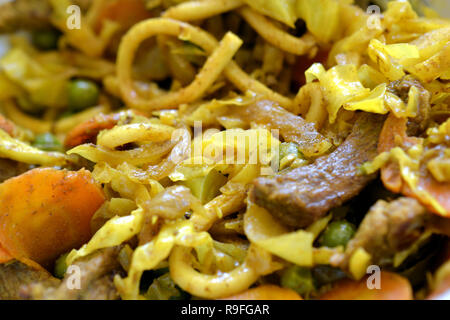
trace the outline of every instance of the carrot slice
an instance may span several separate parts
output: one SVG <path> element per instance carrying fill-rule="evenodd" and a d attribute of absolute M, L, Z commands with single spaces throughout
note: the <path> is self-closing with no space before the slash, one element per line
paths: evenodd
<path fill-rule="evenodd" d="M 290 289 L 282 288 L 278 286 L 274 285 L 262 285 L 255 288 L 249 289 L 239 294 L 234 295 L 226 298 L 220 300 L 304 300 L 296 292 Z"/>
<path fill-rule="evenodd" d="M 46 267 L 59 255 L 73 248 L 77 248 L 89 240 L 91 236 L 90 221 L 92 216 L 105 200 L 103 192 L 99 185 L 94 181 L 89 171 L 81 170 L 76 172 L 49 168 L 38 168 L 27 172 L 17 177 L 11 178 L 0 185 L 0 244 L 10 255 L 17 259 L 34 266 L 39 265 Z"/>
<path fill-rule="evenodd" d="M 64 143 L 65 147 L 69 149 L 85 143 L 94 143 L 97 136 L 100 131 L 113 128 L 117 123 L 119 119 L 119 114 L 112 114 L 108 115 L 100 114 L 100 115 L 81 123 L 71 130 L 67 135 Z"/>
<path fill-rule="evenodd" d="M 4 249 L 0 246 L 0 264 L 7 262 L 13 259 L 13 257 Z"/>
<path fill-rule="evenodd" d="M 387 152 L 396 146 L 395 140 L 400 138 L 404 146 L 410 147 L 420 142 L 417 138 L 407 136 L 406 132 L 407 128 L 407 118 L 398 118 L 391 113 L 385 122 L 379 139 L 378 152 Z M 381 169 L 381 179 L 385 187 L 389 190 L 396 193 L 401 193 L 407 196 L 414 197 L 431 211 L 439 215 L 439 212 L 427 200 L 416 195 L 406 183 L 402 180 L 398 164 L 391 161 Z M 425 165 L 421 165 L 420 172 L 420 177 L 418 183 L 418 188 L 425 190 L 446 210 L 446 216 L 450 216 L 450 183 L 437 181 L 430 173 L 427 169 Z"/>
<path fill-rule="evenodd" d="M 368 277 L 366 277 L 359 281 L 347 279 L 342 280 L 335 284 L 335 285 L 332 289 L 321 296 L 318 300 L 413 300 L 413 295 L 411 285 L 407 279 L 401 276 L 391 272 L 381 271 L 380 278 L 380 289 L 372 288 L 374 289 L 369 289 L 367 282 Z"/>

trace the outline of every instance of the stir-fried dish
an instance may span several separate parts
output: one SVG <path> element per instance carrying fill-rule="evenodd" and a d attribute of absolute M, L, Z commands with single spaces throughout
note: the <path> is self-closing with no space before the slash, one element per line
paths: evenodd
<path fill-rule="evenodd" d="M 0 5 L 0 31 L 7 43 L 0 60 L 0 299 L 243 299 L 254 300 L 289 299 L 449 299 L 450 288 L 450 21 L 421 1 L 282 0 L 14 0 Z"/>

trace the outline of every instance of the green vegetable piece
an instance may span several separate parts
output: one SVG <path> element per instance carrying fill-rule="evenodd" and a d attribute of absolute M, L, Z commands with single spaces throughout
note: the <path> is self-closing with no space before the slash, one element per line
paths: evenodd
<path fill-rule="evenodd" d="M 63 151 L 63 147 L 61 143 L 55 136 L 50 133 L 46 133 L 42 134 L 36 135 L 33 145 L 35 147 L 45 151 L 59 151 L 59 152 Z"/>
<path fill-rule="evenodd" d="M 317 265 L 319 266 L 315 266 L 312 270 L 312 273 L 316 286 L 320 287 L 324 285 L 332 283 L 345 278 L 347 277 L 345 273 L 345 272 L 338 268 L 327 265 Z"/>
<path fill-rule="evenodd" d="M 280 283 L 282 287 L 289 288 L 295 291 L 301 295 L 306 296 L 316 289 L 315 288 L 313 278 L 311 273 L 311 269 L 294 265 L 295 266 L 288 267 L 283 273 L 281 277 L 281 281 Z"/>
<path fill-rule="evenodd" d="M 68 90 L 68 105 L 71 110 L 78 111 L 94 106 L 98 103 L 99 97 L 99 89 L 96 83 L 92 81 L 88 80 L 73 80 L 69 83 Z"/>
<path fill-rule="evenodd" d="M 202 177 L 195 178 L 190 180 L 184 181 L 183 184 L 191 190 L 192 194 L 200 200 L 204 204 L 208 202 L 218 195 L 222 186 L 227 182 L 227 178 L 222 174 L 216 170 L 211 170 L 206 176 Z"/>
<path fill-rule="evenodd" d="M 324 246 L 330 247 L 345 246 L 355 233 L 356 229 L 354 225 L 344 220 L 336 221 L 329 224 L 327 228 L 323 233 L 320 240 L 321 244 Z"/>
<path fill-rule="evenodd" d="M 177 286 L 170 277 L 170 273 L 167 273 L 155 279 L 144 296 L 149 300 L 184 300 L 189 299 L 190 295 Z"/>
<path fill-rule="evenodd" d="M 34 46 L 41 50 L 53 50 L 57 49 L 58 42 L 60 35 L 60 34 L 57 30 L 53 29 L 50 29 L 46 30 L 42 30 L 34 31 L 32 34 L 32 42 Z"/>
<path fill-rule="evenodd" d="M 67 268 L 66 259 L 69 253 L 68 251 L 67 253 L 66 253 L 62 255 L 56 260 L 54 268 L 54 273 L 55 277 L 60 278 L 60 279 L 64 278 L 65 272 L 66 274 Z"/>

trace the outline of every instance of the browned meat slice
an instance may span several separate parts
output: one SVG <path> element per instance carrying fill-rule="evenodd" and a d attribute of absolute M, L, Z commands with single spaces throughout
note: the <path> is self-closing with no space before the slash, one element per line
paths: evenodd
<path fill-rule="evenodd" d="M 376 175 L 365 175 L 360 173 L 360 167 L 364 162 L 372 160 L 377 154 L 377 141 L 383 122 L 384 117 L 366 113 L 359 113 L 351 133 L 344 142 L 331 154 L 318 158 L 313 164 L 294 169 L 288 173 L 269 178 L 264 177 L 256 179 L 251 196 L 257 204 L 266 208 L 276 217 L 289 226 L 298 227 L 305 227 L 323 216 L 332 208 L 337 207 L 358 194 L 370 181 L 374 179 Z"/>
<path fill-rule="evenodd" d="M 114 275 L 121 269 L 117 258 L 120 248 L 114 247 L 100 250 L 88 256 L 75 261 L 73 265 L 78 267 L 80 272 L 80 290 L 73 287 L 74 281 L 73 277 L 75 273 L 67 274 L 59 286 L 50 287 L 40 282 L 29 285 L 22 290 L 22 297 L 27 299 L 40 300 L 112 300 L 119 299 L 119 295 L 114 285 L 113 280 Z"/>
<path fill-rule="evenodd" d="M 410 75 L 407 75 L 401 79 L 396 81 L 391 82 L 388 87 L 388 90 L 402 99 L 405 104 L 407 104 L 409 99 L 408 96 L 411 87 L 416 87 L 419 92 L 418 105 L 418 109 L 417 116 L 413 118 L 408 118 L 408 135 L 413 136 L 417 136 L 421 134 L 428 127 L 430 118 L 430 99 L 431 95 L 422 85 L 419 81 Z"/>
<path fill-rule="evenodd" d="M 48 273 L 44 271 L 36 270 L 18 261 L 13 262 L 0 265 L 0 300 L 16 300 L 21 299 L 21 289 L 25 286 L 31 283 L 38 282 L 45 286 L 56 286 L 60 282 L 58 279 L 54 278 Z"/>
<path fill-rule="evenodd" d="M 325 152 L 331 147 L 331 143 L 322 135 L 317 131 L 312 123 L 307 122 L 302 118 L 287 111 L 273 101 L 263 100 L 245 107 L 240 107 L 233 108 L 232 113 L 247 122 L 253 122 L 259 125 L 263 125 L 268 129 L 274 129 L 279 130 L 281 137 L 287 142 L 293 142 L 297 144 L 304 155 L 308 157 L 313 157 Z"/>
<path fill-rule="evenodd" d="M 0 32 L 9 32 L 21 29 L 33 29 L 46 27 L 50 25 L 50 21 L 49 21 L 52 10 L 48 0 L 15 0 L 1 5 L 0 6 Z M 82 10 L 87 9 L 93 0 L 75 0 L 74 4 L 79 5 Z"/>
<path fill-rule="evenodd" d="M 153 217 L 156 215 L 163 219 L 175 220 L 184 216 L 189 210 L 191 206 L 191 200 L 193 196 L 188 188 L 183 186 L 173 186 L 166 189 L 158 194 L 144 205 L 145 211 L 144 224 L 138 236 L 139 240 L 139 245 L 142 245 L 152 240 L 155 235 L 156 231 L 160 226 L 154 223 Z"/>
<path fill-rule="evenodd" d="M 382 200 L 377 201 L 371 208 L 364 218 L 357 231 L 354 237 L 348 244 L 345 252 L 346 260 L 348 260 L 356 249 L 361 247 L 371 254 L 373 263 L 380 265 L 386 265 L 390 264 L 395 253 L 408 248 L 421 236 L 426 227 L 427 221 L 430 217 L 425 208 L 416 199 L 403 197 L 393 201 L 389 202 Z"/>

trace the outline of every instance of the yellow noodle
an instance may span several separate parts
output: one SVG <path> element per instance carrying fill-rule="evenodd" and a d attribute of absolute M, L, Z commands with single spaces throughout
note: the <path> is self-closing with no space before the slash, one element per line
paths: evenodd
<path fill-rule="evenodd" d="M 305 118 L 306 121 L 314 123 L 319 130 L 322 127 L 326 120 L 328 116 L 325 103 L 325 98 L 324 98 L 319 84 L 314 82 L 312 88 L 310 91 L 310 95 L 311 103 L 308 111 Z"/>
<path fill-rule="evenodd" d="M 303 55 L 309 52 L 315 44 L 314 38 L 309 33 L 300 38 L 295 37 L 278 28 L 267 18 L 248 7 L 245 7 L 238 10 L 242 17 L 257 31 L 260 36 L 273 45 L 287 52 L 298 55 Z"/>
<path fill-rule="evenodd" d="M 119 81 L 122 94 L 124 99 L 133 107 L 153 110 L 160 108 L 168 107 L 165 101 L 160 98 L 149 100 L 144 100 L 137 96 L 136 91 L 133 87 L 131 75 L 131 68 L 134 54 L 141 42 L 147 38 L 158 34 L 162 34 L 176 36 L 190 41 L 204 49 L 210 55 L 218 45 L 218 42 L 208 33 L 200 29 L 179 21 L 163 18 L 155 18 L 140 23 L 134 26 L 124 37 L 120 46 L 119 51 L 117 64 Z M 258 81 L 251 78 L 235 63 L 232 60 L 224 70 L 226 77 L 238 88 L 244 92 L 249 91 L 253 91 L 279 103 L 285 108 L 290 109 L 292 104 L 291 100 L 274 92 Z M 202 79 L 203 75 L 199 74 L 196 79 L 201 82 L 207 79 Z M 178 107 L 178 105 L 169 105 L 173 108 Z"/>
<path fill-rule="evenodd" d="M 196 78 L 189 86 L 178 91 L 169 93 L 163 96 L 158 97 L 146 101 L 135 96 L 135 91 L 130 87 L 132 86 L 130 69 L 134 52 L 140 40 L 148 36 L 144 33 L 140 32 L 139 26 L 147 26 L 147 23 L 155 22 L 156 19 L 141 24 L 126 35 L 120 47 L 118 61 L 119 72 L 118 73 L 122 91 L 128 103 L 137 108 L 152 110 L 166 108 L 175 108 L 184 103 L 188 103 L 199 99 L 218 77 L 241 45 L 243 41 L 231 33 L 228 33 L 217 48 L 213 52 L 206 62 L 201 71 L 197 74 Z M 162 31 L 168 33 L 175 32 L 180 36 L 182 30 L 173 25 L 170 20 L 166 20 L 172 28 L 168 30 Z M 157 28 L 163 24 L 156 24 Z M 139 37 L 137 40 L 135 36 Z"/>
<path fill-rule="evenodd" d="M 94 107 L 75 114 L 61 119 L 55 122 L 54 127 L 54 132 L 57 134 L 67 133 L 76 126 L 81 123 L 95 117 L 97 115 L 102 114 L 107 114 L 110 110 L 109 106 L 102 105 L 100 106 Z"/>
<path fill-rule="evenodd" d="M 158 181 L 166 177 L 173 171 L 176 166 L 188 157 L 191 150 L 191 134 L 187 128 L 183 128 L 174 132 L 172 142 L 175 140 L 179 140 L 179 142 L 174 146 L 169 155 L 169 156 L 157 165 L 151 165 L 146 168 L 146 173 L 149 177 Z"/>
<path fill-rule="evenodd" d="M 163 124 L 141 123 L 137 123 L 133 124 L 130 124 L 118 126 L 100 133 L 97 138 L 97 145 L 103 146 L 107 148 L 114 149 L 119 146 L 129 143 L 141 141 L 152 142 L 160 142 L 170 140 L 174 128 Z"/>
<path fill-rule="evenodd" d="M 193 214 L 191 218 L 193 222 L 194 226 L 197 231 L 206 231 L 218 220 L 236 212 L 245 207 L 246 189 L 242 188 L 236 192 L 229 194 L 222 194 L 218 196 L 206 204 L 205 207 L 206 211 L 204 215 Z M 220 212 L 220 217 L 218 213 L 218 212 Z"/>
<path fill-rule="evenodd" d="M 88 11 L 86 15 L 86 21 L 93 30 L 95 27 L 96 22 L 97 22 L 102 9 L 103 9 L 108 0 L 94 0 L 96 1 L 92 1 L 92 4 Z"/>
<path fill-rule="evenodd" d="M 203 274 L 199 272 L 192 267 L 192 263 L 191 248 L 176 246 L 172 251 L 169 260 L 170 273 L 173 280 L 183 289 L 196 296 L 211 299 L 219 298 L 229 296 L 245 290 L 257 280 L 260 274 L 246 261 L 236 268 L 229 272 L 224 272 L 214 275 Z"/>
<path fill-rule="evenodd" d="M 14 160 L 25 163 L 34 165 L 53 166 L 60 166 L 67 165 L 70 159 L 69 157 L 62 153 L 56 152 L 46 152 L 31 146 L 17 139 L 10 137 L 4 130 L 0 130 L 0 158 L 5 158 Z"/>
<path fill-rule="evenodd" d="M 66 0 L 49 0 L 53 8 L 53 15 L 51 18 L 53 24 L 63 31 L 69 43 L 80 50 L 87 55 L 91 57 L 97 57 L 101 56 L 113 36 L 120 27 L 117 23 L 107 20 L 104 25 L 99 36 L 96 35 L 84 16 L 81 17 L 80 28 L 74 28 L 72 29 L 67 26 L 67 17 L 66 10 L 72 3 L 72 1 Z"/>
<path fill-rule="evenodd" d="M 52 129 L 52 122 L 50 121 L 39 120 L 39 119 L 29 116 L 21 111 L 11 100 L 7 100 L 4 104 L 4 110 L 9 118 L 15 123 L 20 126 L 29 129 L 37 134 L 50 132 Z"/>
<path fill-rule="evenodd" d="M 112 166 L 117 166 L 126 162 L 133 165 L 147 165 L 159 163 L 162 159 L 170 150 L 172 146 L 171 143 L 164 143 L 162 144 L 148 144 L 131 150 L 121 151 L 112 150 L 91 144 L 86 144 L 78 146 L 68 151 L 67 154 L 77 154 L 95 163 L 105 162 Z"/>
<path fill-rule="evenodd" d="M 196 20 L 201 20 L 233 10 L 243 5 L 243 2 L 240 0 L 208 0 L 204 1 L 191 1 L 185 2 L 170 8 L 161 16 L 171 18 L 186 22 Z"/>

